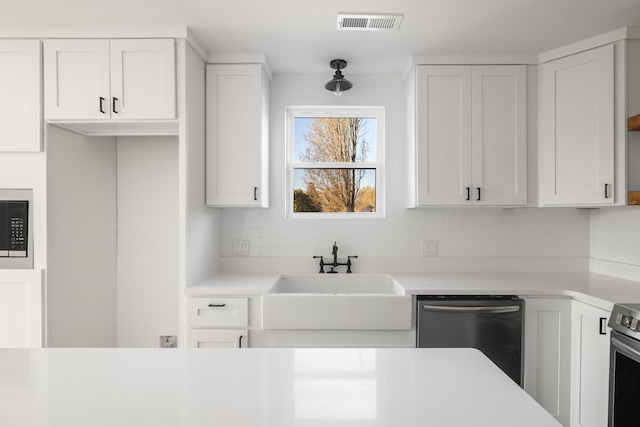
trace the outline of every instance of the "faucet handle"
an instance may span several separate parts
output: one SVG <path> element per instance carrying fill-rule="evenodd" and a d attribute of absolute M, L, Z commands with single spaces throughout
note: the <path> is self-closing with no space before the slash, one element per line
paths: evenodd
<path fill-rule="evenodd" d="M 324 268 L 324 261 L 323 256 L 313 256 L 314 259 L 320 259 L 319 266 L 320 264 L 320 268 L 319 273 L 325 273 Z"/>
<path fill-rule="evenodd" d="M 351 259 L 353 258 L 357 259 L 359 257 L 357 256 L 348 256 L 347 259 L 347 269 L 346 273 L 352 273 L 351 268 Z"/>

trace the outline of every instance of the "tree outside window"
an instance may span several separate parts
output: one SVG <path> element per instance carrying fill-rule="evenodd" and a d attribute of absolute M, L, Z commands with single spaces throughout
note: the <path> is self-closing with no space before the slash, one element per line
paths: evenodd
<path fill-rule="evenodd" d="M 380 195 L 378 190 L 380 185 L 380 164 L 378 160 L 380 142 L 378 138 L 381 129 L 382 113 L 381 109 L 372 109 L 372 111 L 348 111 L 319 114 L 289 111 L 291 148 L 290 177 L 291 204 L 290 213 L 345 213 L 374 214 L 379 212 Z"/>

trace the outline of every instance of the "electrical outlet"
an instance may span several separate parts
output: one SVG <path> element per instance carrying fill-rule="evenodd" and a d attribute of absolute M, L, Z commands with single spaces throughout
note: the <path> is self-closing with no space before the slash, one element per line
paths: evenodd
<path fill-rule="evenodd" d="M 250 240 L 246 239 L 234 239 L 232 243 L 233 247 L 232 248 L 232 255 L 235 256 L 249 256 L 249 252 Z"/>
<path fill-rule="evenodd" d="M 439 256 L 438 255 L 438 240 L 428 239 L 423 239 L 421 243 L 422 251 L 421 249 L 422 256 L 435 257 Z"/>
<path fill-rule="evenodd" d="M 160 348 L 176 348 L 177 346 L 177 336 L 160 336 Z"/>

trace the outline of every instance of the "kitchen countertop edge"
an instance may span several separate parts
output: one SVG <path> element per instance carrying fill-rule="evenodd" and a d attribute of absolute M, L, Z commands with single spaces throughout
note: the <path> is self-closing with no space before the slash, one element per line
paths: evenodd
<path fill-rule="evenodd" d="M 527 297 L 543 297 L 572 298 L 610 311 L 614 303 L 623 302 L 640 302 L 640 283 L 597 273 L 580 272 L 435 272 L 406 273 L 389 271 L 384 273 L 391 275 L 405 290 L 405 295 L 448 294 L 512 294 Z M 268 294 L 271 287 L 283 273 L 266 272 L 258 273 L 227 272 L 215 275 L 186 288 L 184 294 L 191 297 L 240 296 L 258 296 Z"/>

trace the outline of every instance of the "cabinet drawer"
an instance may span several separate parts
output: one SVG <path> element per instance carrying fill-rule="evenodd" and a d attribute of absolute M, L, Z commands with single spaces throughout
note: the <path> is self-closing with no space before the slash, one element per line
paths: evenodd
<path fill-rule="evenodd" d="M 187 325 L 192 326 L 215 327 L 244 327 L 248 326 L 248 298 L 189 298 L 187 302 Z"/>
<path fill-rule="evenodd" d="M 187 332 L 187 348 L 241 348 L 248 347 L 248 330 L 246 329 L 218 330 L 212 329 L 189 329 Z"/>

